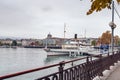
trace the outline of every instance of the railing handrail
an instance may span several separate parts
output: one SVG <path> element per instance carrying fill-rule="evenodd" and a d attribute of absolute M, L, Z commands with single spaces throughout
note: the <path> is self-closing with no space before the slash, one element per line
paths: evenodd
<path fill-rule="evenodd" d="M 0 76 L 0 79 L 4 79 L 14 77 L 20 75 L 26 74 L 32 72 L 34 72 L 40 70 L 46 69 L 52 67 L 59 66 L 59 63 L 51 65 L 50 65 L 37 68 L 32 69 L 19 72 L 15 73 L 2 76 Z"/>
<path fill-rule="evenodd" d="M 59 63 L 49 65 L 37 68 L 32 69 L 19 72 L 17 72 L 15 73 L 2 76 L 0 76 L 0 79 L 4 79 L 13 77 L 25 74 L 33 72 L 40 70 L 47 69 L 52 67 L 59 66 L 61 63 L 66 64 L 72 62 L 78 61 L 79 60 L 86 59 L 88 57 L 85 57 L 81 58 L 74 59 L 67 61 L 63 61 Z"/>

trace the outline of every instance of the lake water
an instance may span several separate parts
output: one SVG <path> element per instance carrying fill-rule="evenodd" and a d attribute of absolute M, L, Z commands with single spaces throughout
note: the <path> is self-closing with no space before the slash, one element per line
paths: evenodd
<path fill-rule="evenodd" d="M 61 61 L 64 61 L 74 59 L 68 56 L 47 56 L 47 51 L 46 53 L 43 49 L 31 48 L 15 48 L 17 49 L 11 48 L 0 48 L 0 76 L 3 76 L 4 75 L 13 73 L 26 70 L 32 69 L 40 67 L 51 64 L 57 63 Z M 40 71 L 35 72 L 27 74 L 12 78 L 6 80 L 33 80 L 39 78 L 39 77 L 50 73 L 51 72 L 53 72 L 59 68 L 54 68 L 52 69 Z"/>

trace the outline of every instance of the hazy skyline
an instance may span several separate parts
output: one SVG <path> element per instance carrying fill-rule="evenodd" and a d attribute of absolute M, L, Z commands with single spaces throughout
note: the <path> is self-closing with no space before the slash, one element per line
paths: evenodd
<path fill-rule="evenodd" d="M 101 36 L 102 33 L 108 30 L 112 31 L 108 24 L 111 22 L 111 10 L 106 9 L 102 11 L 97 13 L 95 12 L 87 17 L 86 13 L 90 7 L 91 2 L 90 4 L 89 0 L 82 0 L 84 1 L 78 0 L 0 0 L 0 36 L 20 37 L 25 38 L 44 38 L 50 33 L 55 37 L 63 37 L 64 31 L 64 24 L 65 22 L 67 26 L 66 29 L 66 37 L 70 38 L 74 37 L 74 34 L 78 34 L 78 37 L 84 37 L 86 31 L 86 37 L 97 37 Z M 120 19 L 115 13 L 115 22 L 117 26 L 117 27 L 115 30 L 115 35 L 120 35 L 119 30 L 120 32 Z M 118 12 L 120 12 L 120 6 L 119 6 L 116 4 Z"/>

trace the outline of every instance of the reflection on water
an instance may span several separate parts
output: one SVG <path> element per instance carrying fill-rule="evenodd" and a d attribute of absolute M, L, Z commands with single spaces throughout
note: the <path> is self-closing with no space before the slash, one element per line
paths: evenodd
<path fill-rule="evenodd" d="M 72 60 L 73 59 L 83 57 L 81 56 L 74 57 L 64 56 L 47 56 L 47 58 L 45 60 L 45 64 L 49 65 L 47 64 L 53 64 L 58 63 L 64 61 Z"/>
<path fill-rule="evenodd" d="M 45 61 L 45 64 L 50 64 L 53 63 L 51 64 L 56 63 L 70 59 L 68 56 L 48 56 Z"/>
<path fill-rule="evenodd" d="M 19 48 L 15 49 L 11 48 L 0 48 L 0 60 L 1 64 L 0 69 L 0 75 L 3 75 L 15 72 L 29 69 L 42 66 L 44 65 L 44 61 L 46 58 L 46 54 L 43 50 L 39 49 L 31 49 Z"/>
<path fill-rule="evenodd" d="M 0 63 L 1 61 L 0 68 L 0 76 L 13 73 L 17 72 L 31 69 L 36 68 L 47 65 L 52 64 L 58 63 L 59 62 L 73 59 L 72 57 L 66 56 L 47 56 L 47 54 L 43 49 L 39 49 L 25 48 L 15 48 L 17 49 L 9 48 L 0 48 Z M 45 74 L 47 74 L 56 70 L 58 70 L 58 68 L 52 68 L 50 72 L 50 68 L 49 70 L 44 70 L 28 74 L 23 75 L 16 78 L 8 79 L 9 80 L 32 80 Z"/>

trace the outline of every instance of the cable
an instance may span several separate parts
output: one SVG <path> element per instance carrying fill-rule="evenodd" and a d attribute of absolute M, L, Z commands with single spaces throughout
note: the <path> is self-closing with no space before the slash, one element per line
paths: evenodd
<path fill-rule="evenodd" d="M 118 12 L 116 8 L 116 5 L 114 5 L 115 12 L 116 12 L 119 18 L 120 18 L 120 14 Z"/>

